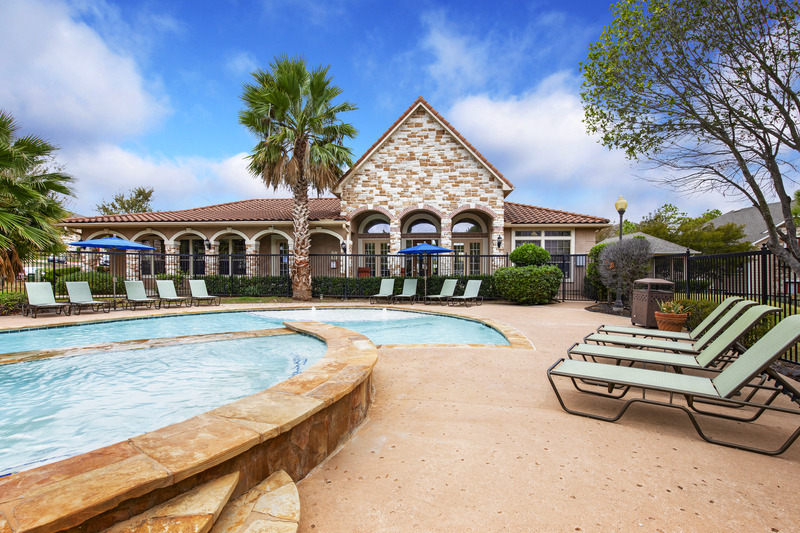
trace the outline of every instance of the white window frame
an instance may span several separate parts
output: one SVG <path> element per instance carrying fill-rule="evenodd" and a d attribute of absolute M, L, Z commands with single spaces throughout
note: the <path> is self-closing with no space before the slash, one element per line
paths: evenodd
<path fill-rule="evenodd" d="M 512 250 L 523 244 L 532 243 L 544 248 L 544 241 L 548 240 L 569 241 L 570 246 L 568 255 L 575 255 L 575 232 L 574 228 L 555 227 L 531 227 L 514 227 L 512 231 Z M 546 231 L 569 231 L 570 236 L 545 236 Z M 529 232 L 527 231 L 539 232 L 539 235 L 527 236 L 517 236 L 517 232 Z M 571 275 L 564 280 L 567 282 L 572 282 L 572 274 L 575 269 L 575 265 L 570 265 L 569 271 Z"/>

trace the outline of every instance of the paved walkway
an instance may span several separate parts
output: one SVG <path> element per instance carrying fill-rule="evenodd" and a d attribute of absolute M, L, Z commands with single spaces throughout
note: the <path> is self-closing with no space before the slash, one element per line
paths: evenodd
<path fill-rule="evenodd" d="M 698 438 L 684 414 L 645 406 L 634 407 L 619 423 L 606 423 L 566 414 L 557 404 L 544 371 L 574 342 L 603 323 L 627 324 L 628 320 L 584 311 L 585 303 L 569 303 L 532 307 L 495 304 L 456 310 L 464 315 L 493 318 L 516 327 L 532 341 L 536 350 L 476 348 L 380 348 L 374 380 L 376 395 L 369 417 L 353 438 L 332 457 L 298 484 L 302 506 L 300 530 L 304 532 L 508 531 L 796 531 L 797 481 L 800 477 L 800 442 L 780 457 L 767 457 L 707 444 Z M 66 321 L 49 313 L 38 318 L 0 317 L 0 328 Z M 143 312 L 116 311 L 104 317 L 143 316 Z M 101 317 L 89 312 L 74 320 Z M 264 306 L 222 306 L 222 309 Z M 783 423 L 770 418 L 771 427 Z M 573 401 L 588 401 L 571 394 Z"/>
<path fill-rule="evenodd" d="M 484 531 L 797 531 L 797 481 L 800 477 L 800 443 L 780 457 L 768 457 L 707 444 L 696 435 L 684 413 L 638 406 L 615 424 L 569 415 L 560 409 L 544 372 L 573 343 L 603 323 L 625 323 L 630 321 L 584 311 L 585 304 L 564 303 L 536 308 L 489 304 L 460 311 L 466 315 L 490 317 L 519 328 L 534 343 L 536 350 L 509 350 L 476 348 L 406 349 L 381 347 L 375 373 L 375 399 L 368 420 L 347 445 L 298 484 L 302 504 L 301 532 Z"/>

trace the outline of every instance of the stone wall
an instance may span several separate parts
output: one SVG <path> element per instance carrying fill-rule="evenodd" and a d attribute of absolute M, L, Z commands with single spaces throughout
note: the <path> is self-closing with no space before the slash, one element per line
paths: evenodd
<path fill-rule="evenodd" d="M 342 214 L 347 216 L 360 207 L 366 206 L 370 209 L 384 208 L 392 214 L 391 227 L 391 253 L 396 253 L 400 247 L 401 213 L 407 213 L 416 209 L 442 213 L 442 245 L 447 245 L 452 211 L 465 206 L 486 206 L 495 216 L 492 231 L 492 253 L 500 253 L 495 244 L 497 234 L 502 234 L 504 196 L 501 182 L 478 160 L 440 123 L 421 105 L 397 129 L 342 186 L 341 197 Z"/>

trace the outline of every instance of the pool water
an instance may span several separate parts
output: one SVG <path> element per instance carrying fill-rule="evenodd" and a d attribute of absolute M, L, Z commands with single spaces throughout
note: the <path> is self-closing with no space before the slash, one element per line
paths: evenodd
<path fill-rule="evenodd" d="M 283 327 L 283 321 L 315 320 L 347 328 L 365 335 L 376 344 L 476 344 L 509 345 L 504 336 L 494 329 L 476 321 L 440 315 L 384 309 L 317 309 L 313 310 L 289 310 L 250 312 L 224 312 L 193 314 L 82 324 L 71 326 L 0 333 L 0 353 L 81 346 L 96 343 L 214 333 L 242 331 Z"/>
<path fill-rule="evenodd" d="M 89 354 L 73 357 L 59 357 L 0 366 L 0 476 L 76 455 L 178 422 L 270 387 L 300 372 L 325 355 L 326 343 L 305 335 L 282 335 L 273 337 L 232 340 L 108 353 Z"/>

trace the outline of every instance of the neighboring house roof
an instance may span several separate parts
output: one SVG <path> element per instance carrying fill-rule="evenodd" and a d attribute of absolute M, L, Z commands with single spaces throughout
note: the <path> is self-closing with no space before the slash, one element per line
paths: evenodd
<path fill-rule="evenodd" d="M 767 227 L 763 219 L 759 210 L 755 207 L 749 207 L 728 212 L 710 221 L 716 227 L 730 223 L 738 224 L 743 226 L 745 235 L 744 240 L 753 244 L 759 241 L 763 240 Z M 783 221 L 780 202 L 767 204 L 774 221 Z"/>
<path fill-rule="evenodd" d="M 63 225 L 90 223 L 177 223 L 257 221 L 291 221 L 292 198 L 273 199 L 252 199 L 183 210 L 94 216 L 90 217 L 72 217 L 63 221 Z M 561 224 L 568 225 L 591 224 L 608 224 L 608 219 L 516 203 L 505 202 L 505 222 L 511 224 Z M 340 200 L 336 198 L 310 198 L 309 202 L 310 212 L 310 220 L 344 220 L 340 212 Z"/>
<path fill-rule="evenodd" d="M 506 223 L 514 224 L 608 224 L 609 220 L 604 218 L 533 206 L 506 201 L 504 205 L 504 218 Z"/>
<path fill-rule="evenodd" d="M 641 232 L 636 232 L 623 235 L 623 241 L 637 237 L 643 237 L 650 243 L 652 255 L 668 255 L 685 253 L 687 248 L 666 240 Z M 619 241 L 619 237 L 615 236 L 601 241 L 596 244 L 607 244 Z M 701 253 L 695 250 L 689 249 L 690 254 L 696 255 Z"/>
<path fill-rule="evenodd" d="M 440 114 L 421 96 L 420 96 L 361 157 L 342 177 L 333 189 L 334 194 L 340 194 L 342 185 L 367 161 L 412 114 L 420 106 L 424 108 L 478 160 L 484 165 L 489 172 L 502 182 L 504 194 L 508 195 L 514 188 L 513 184 L 496 168 Z"/>
<path fill-rule="evenodd" d="M 122 214 L 87 217 L 73 217 L 63 221 L 64 225 L 87 223 L 165 223 L 261 221 L 291 221 L 293 200 L 289 198 L 272 198 L 268 199 L 252 199 L 183 210 Z M 338 198 L 309 198 L 310 219 L 315 221 L 324 220 L 344 220 L 340 213 L 340 202 Z"/>

